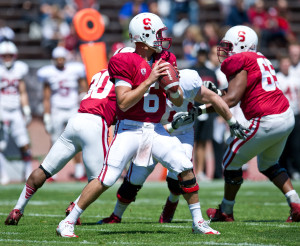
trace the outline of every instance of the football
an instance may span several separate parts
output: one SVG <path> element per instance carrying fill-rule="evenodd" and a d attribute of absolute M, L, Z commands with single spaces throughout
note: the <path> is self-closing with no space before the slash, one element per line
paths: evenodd
<path fill-rule="evenodd" d="M 169 63 L 168 64 L 168 70 L 166 70 L 167 74 L 168 75 L 160 76 L 158 80 L 160 87 L 166 91 L 167 92 L 175 93 L 177 91 L 179 84 L 179 75 L 174 67 Z"/>

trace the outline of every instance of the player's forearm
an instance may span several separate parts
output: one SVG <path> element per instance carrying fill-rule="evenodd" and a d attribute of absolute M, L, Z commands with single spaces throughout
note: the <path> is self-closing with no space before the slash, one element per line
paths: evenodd
<path fill-rule="evenodd" d="M 232 114 L 229 108 L 225 102 L 218 96 L 216 95 L 211 102 L 211 104 L 215 111 L 216 112 L 226 120 L 226 121 L 232 118 Z"/>
<path fill-rule="evenodd" d="M 120 109 L 124 112 L 125 112 L 136 104 L 143 98 L 145 93 L 149 90 L 150 85 L 146 84 L 148 83 L 143 82 L 136 88 L 135 89 L 126 91 L 122 93 L 119 93 L 116 91 L 118 105 Z"/>
<path fill-rule="evenodd" d="M 183 93 L 180 87 L 179 87 L 177 91 L 178 92 L 173 93 L 169 93 L 169 99 L 175 106 L 180 107 L 182 105 L 183 101 Z"/>

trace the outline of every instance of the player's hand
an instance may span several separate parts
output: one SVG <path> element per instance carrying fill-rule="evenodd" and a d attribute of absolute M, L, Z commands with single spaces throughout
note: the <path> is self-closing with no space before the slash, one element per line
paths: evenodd
<path fill-rule="evenodd" d="M 32 119 L 31 113 L 30 115 L 24 115 L 25 119 L 26 125 L 27 126 L 31 123 Z"/>
<path fill-rule="evenodd" d="M 175 130 L 182 126 L 190 124 L 194 122 L 194 115 L 190 113 L 186 112 L 179 112 L 174 115 L 173 120 L 171 124 L 173 129 L 175 129 Z"/>
<path fill-rule="evenodd" d="M 246 132 L 247 130 L 248 132 L 251 131 L 247 128 L 240 124 L 236 121 L 236 122 L 230 125 L 230 131 L 232 136 L 235 136 L 240 139 L 245 140 L 246 140 L 248 136 Z"/>
<path fill-rule="evenodd" d="M 53 130 L 52 122 L 50 114 L 46 113 L 45 112 L 43 119 L 44 125 L 46 130 L 48 134 L 51 134 Z"/>
<path fill-rule="evenodd" d="M 203 85 L 208 89 L 214 92 L 220 96 L 222 96 L 222 94 L 221 90 L 217 89 L 216 85 L 211 81 L 203 81 Z"/>
<path fill-rule="evenodd" d="M 168 67 L 168 63 L 165 62 L 160 59 L 154 64 L 153 65 L 151 73 L 148 78 L 149 82 L 152 84 L 157 81 L 160 76 L 167 75 L 166 69 L 167 71 Z"/>

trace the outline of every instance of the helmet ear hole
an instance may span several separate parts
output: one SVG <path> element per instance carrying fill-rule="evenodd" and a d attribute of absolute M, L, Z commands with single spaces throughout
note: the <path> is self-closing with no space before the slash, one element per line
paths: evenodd
<path fill-rule="evenodd" d="M 241 46 L 241 49 L 244 49 L 244 46 Z"/>

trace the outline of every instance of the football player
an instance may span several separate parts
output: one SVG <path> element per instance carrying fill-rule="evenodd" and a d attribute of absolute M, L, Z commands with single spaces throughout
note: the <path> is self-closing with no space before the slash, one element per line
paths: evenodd
<path fill-rule="evenodd" d="M 45 183 L 46 179 L 60 171 L 76 153 L 82 150 L 84 163 L 89 182 L 98 177 L 104 161 L 108 148 L 108 129 L 115 120 L 116 104 L 114 85 L 109 79 L 108 70 L 103 70 L 93 76 L 91 84 L 87 94 L 82 99 L 78 112 L 70 118 L 64 131 L 52 147 L 41 165 L 32 172 L 24 187 L 16 205 L 7 218 L 5 222 L 6 225 L 17 225 L 24 212 L 25 207 L 31 198 L 40 187 Z M 72 210 L 79 198 L 77 198 L 74 203 L 72 202 L 66 210 L 67 214 Z M 134 48 L 127 48 L 117 52 L 132 52 Z M 76 224 L 81 224 L 79 219 Z"/>
<path fill-rule="evenodd" d="M 180 188 L 187 202 L 193 218 L 193 233 L 221 234 L 217 231 L 212 229 L 202 217 L 198 195 L 198 187 L 193 171 L 193 164 L 186 155 L 185 151 L 177 137 L 171 137 L 159 122 L 166 109 L 166 95 L 156 82 L 160 76 L 167 75 L 166 70 L 168 66 L 164 61 L 174 64 L 176 60 L 175 55 L 165 50 L 170 47 L 171 39 L 163 37 L 163 32 L 167 28 L 156 14 L 148 13 L 141 13 L 132 18 L 129 25 L 129 36 L 136 46 L 134 53 L 122 54 L 115 55 L 109 62 L 108 68 L 110 76 L 115 85 L 115 89 L 118 107 L 117 112 L 118 121 L 115 128 L 115 134 L 108 151 L 106 159 L 99 177 L 88 184 L 83 191 L 78 202 L 67 218 L 61 221 L 56 230 L 61 237 L 77 237 L 74 233 L 74 225 L 79 217 L 87 207 L 118 180 L 126 164 L 130 161 L 141 167 L 147 167 L 152 156 L 175 174 L 180 181 Z M 184 100 L 180 89 L 174 93 L 170 94 L 170 99 L 175 105 L 180 106 Z"/>
<path fill-rule="evenodd" d="M 187 157 L 191 160 L 192 156 L 194 139 L 194 130 L 193 128 L 195 115 L 196 116 L 200 115 L 205 106 L 200 106 L 197 113 L 190 118 L 186 118 L 184 123 L 180 121 L 181 117 L 185 117 L 192 108 L 194 101 L 201 103 L 211 103 L 218 112 L 224 117 L 231 114 L 229 108 L 221 99 L 218 95 L 203 86 L 202 80 L 195 70 L 185 69 L 180 71 L 180 87 L 183 92 L 184 103 L 179 107 L 174 105 L 171 101 L 167 99 L 167 104 L 166 111 L 161 120 L 161 122 L 172 136 L 176 136 L 180 141 Z M 158 161 L 154 159 L 154 164 L 144 167 L 138 166 L 131 163 L 128 173 L 117 193 L 117 203 L 113 212 L 110 217 L 104 219 L 98 222 L 99 224 L 110 223 L 120 223 L 122 216 L 129 204 L 135 200 L 137 193 L 141 188 L 145 181 L 151 173 Z M 176 208 L 178 204 L 179 198 L 182 193 L 176 173 L 169 171 L 167 175 L 167 182 L 170 193 L 159 219 L 159 223 L 168 223 L 172 221 Z M 243 134 L 243 130 L 241 125 L 239 133 Z M 234 132 L 235 134 L 239 132 Z"/>
<path fill-rule="evenodd" d="M 18 52 L 18 50 L 14 43 L 10 41 L 4 41 L 0 43 L 0 57 L 1 61 L 0 68 L 0 95 L 0 99 L 1 131 L 3 131 L 3 137 L 1 141 L 1 146 L 2 152 L 7 146 L 7 142 L 10 134 L 14 140 L 17 146 L 20 150 L 22 159 L 25 165 L 23 178 L 26 180 L 32 171 L 31 166 L 32 158 L 30 148 L 30 142 L 26 127 L 30 123 L 32 118 L 24 78 L 28 73 L 29 68 L 27 64 L 21 61 L 16 60 Z"/>
<path fill-rule="evenodd" d="M 47 132 L 51 137 L 52 144 L 57 140 L 63 131 L 69 118 L 77 112 L 80 99 L 80 93 L 85 93 L 87 90 L 87 85 L 85 77 L 85 69 L 83 64 L 78 62 L 66 62 L 68 51 L 63 47 L 57 47 L 52 52 L 53 64 L 42 67 L 37 71 L 38 80 L 43 83 L 44 87 L 43 91 L 44 95 L 43 99 L 44 111 L 43 121 Z M 81 155 L 77 154 L 74 159 L 75 163 L 75 178 L 79 180 L 84 177 L 84 171 L 81 162 Z"/>
<path fill-rule="evenodd" d="M 257 52 L 258 38 L 254 30 L 246 26 L 239 25 L 231 28 L 227 31 L 218 48 L 218 56 L 221 63 L 221 70 L 226 76 L 229 83 L 227 90 L 222 97 L 230 108 L 241 102 L 241 108 L 250 125 L 249 137 L 245 140 L 234 138 L 233 137 L 223 157 L 223 164 L 225 184 L 223 200 L 217 209 L 211 208 L 207 209 L 207 215 L 214 221 L 234 221 L 233 210 L 236 196 L 243 181 L 241 166 L 257 155 L 258 167 L 259 171 L 269 178 L 281 191 L 285 196 L 291 209 L 287 222 L 296 222 L 300 221 L 300 200 L 298 194 L 294 189 L 285 169 L 280 166 L 278 162 L 280 156 L 284 148 L 287 139 L 294 127 L 294 119 L 293 112 L 287 99 L 279 88 L 275 71 L 273 66 L 269 60 L 262 54 Z M 207 111 L 214 110 L 208 107 Z"/>

